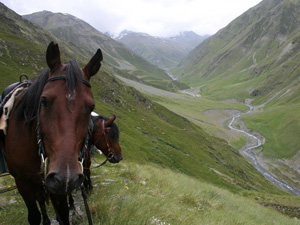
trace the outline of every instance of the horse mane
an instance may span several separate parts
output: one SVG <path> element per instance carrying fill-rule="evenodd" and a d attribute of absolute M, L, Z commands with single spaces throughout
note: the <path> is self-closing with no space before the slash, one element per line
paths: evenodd
<path fill-rule="evenodd" d="M 111 128 L 110 130 L 109 137 L 114 141 L 118 141 L 119 139 L 119 130 L 117 126 L 114 122 L 112 122 L 110 128 Z M 98 116 L 91 116 L 91 118 L 94 125 L 98 120 L 102 121 L 104 120 L 106 121 L 110 119 L 108 118 L 100 115 Z"/>
<path fill-rule="evenodd" d="M 46 68 L 40 75 L 29 87 L 17 106 L 17 116 L 18 120 L 23 120 L 25 116 L 25 121 L 31 126 L 38 113 L 40 103 L 40 99 L 43 89 L 46 84 L 49 77 L 49 68 Z M 78 64 L 75 60 L 71 60 L 62 70 L 61 72 L 66 71 L 66 81 L 67 91 L 69 96 L 74 96 L 76 92 L 76 88 L 78 87 L 79 82 L 81 82 L 83 78 L 82 75 L 81 70 Z"/>

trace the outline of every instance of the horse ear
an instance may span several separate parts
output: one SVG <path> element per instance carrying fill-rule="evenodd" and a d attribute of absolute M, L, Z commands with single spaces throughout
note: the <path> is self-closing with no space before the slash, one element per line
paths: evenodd
<path fill-rule="evenodd" d="M 115 115 L 111 116 L 105 123 L 106 123 L 106 126 L 111 126 L 112 122 L 116 119 L 116 116 Z"/>
<path fill-rule="evenodd" d="M 102 52 L 99 48 L 96 53 L 91 59 L 87 65 L 83 68 L 84 71 L 88 77 L 89 78 L 93 76 L 99 71 L 101 64 L 100 62 L 104 59 L 103 58 Z"/>
<path fill-rule="evenodd" d="M 50 69 L 50 72 L 53 72 L 61 66 L 60 50 L 59 49 L 58 44 L 53 41 L 48 45 L 48 46 L 46 54 L 46 58 L 47 64 Z"/>

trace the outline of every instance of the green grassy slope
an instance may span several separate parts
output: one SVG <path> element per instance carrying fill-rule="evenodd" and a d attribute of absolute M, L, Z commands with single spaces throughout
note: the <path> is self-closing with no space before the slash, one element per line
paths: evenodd
<path fill-rule="evenodd" d="M 115 79 L 106 74 L 101 74 L 92 80 L 95 84 L 93 90 L 96 101 L 96 112 L 108 115 L 116 114 L 121 131 L 121 144 L 124 150 L 124 154 L 128 160 L 143 163 L 152 162 L 162 166 L 172 168 L 176 171 L 184 173 L 229 189 L 233 191 L 241 191 L 242 189 L 266 191 L 272 189 L 276 192 L 276 190 L 264 180 L 260 174 L 249 164 L 233 149 L 225 142 L 220 139 L 212 137 L 189 121 L 171 112 L 165 108 L 149 100 L 132 88 L 121 85 Z M 263 186 L 258 182 L 264 182 Z M 219 171 L 222 175 L 219 174 L 215 171 Z"/>
<path fill-rule="evenodd" d="M 296 79 L 300 71 L 298 66 L 299 52 L 300 23 L 298 18 L 300 2 L 291 0 L 283 1 L 271 1 L 265 0 L 260 3 L 237 18 L 216 34 L 203 42 L 186 57 L 174 73 L 183 81 L 194 86 L 202 84 L 208 84 L 203 89 L 202 94 L 216 99 L 235 98 L 244 99 L 247 97 L 256 97 L 256 101 L 266 101 L 268 95 L 275 93 L 288 85 Z M 290 96 L 291 99 L 299 94 L 297 89 L 294 89 L 294 96 Z"/>
<path fill-rule="evenodd" d="M 267 139 L 263 152 L 269 156 L 289 159 L 299 151 L 298 144 L 298 132 L 300 128 L 300 119 L 296 114 L 299 102 L 300 90 L 299 85 L 300 31 L 299 33 L 300 23 L 299 17 L 300 1 L 296 0 L 281 1 L 277 0 L 272 1 L 264 0 L 237 18 L 215 35 L 207 39 L 189 54 L 174 73 L 178 76 L 180 80 L 192 85 L 204 85 L 201 89 L 201 94 L 208 98 L 219 100 L 233 98 L 243 101 L 249 97 L 255 100 L 251 103 L 256 106 L 264 104 L 256 115 L 245 115 L 247 125 L 263 134 Z"/>
<path fill-rule="evenodd" d="M 92 78 L 91 82 L 96 104 L 96 112 L 103 115 L 108 116 L 114 114 L 118 117 L 116 121 L 121 133 L 120 142 L 124 155 L 124 160 L 120 163 L 130 167 L 139 164 L 161 169 L 171 170 L 173 172 L 165 172 L 160 176 L 164 177 L 168 174 L 182 174 L 178 182 L 170 183 L 169 190 L 175 190 L 178 185 L 185 188 L 189 192 L 189 184 L 179 184 L 181 179 L 192 179 L 196 186 L 202 182 L 206 183 L 209 187 L 201 187 L 200 190 L 209 190 L 212 184 L 215 188 L 221 188 L 226 193 L 230 192 L 238 198 L 243 195 L 253 198 L 253 196 L 263 196 L 263 201 L 270 202 L 271 200 L 265 197 L 270 195 L 272 200 L 281 201 L 281 197 L 285 196 L 295 202 L 289 204 L 298 205 L 298 199 L 280 190 L 268 182 L 234 149 L 222 140 L 209 135 L 201 128 L 150 100 L 134 89 L 120 83 L 112 76 L 106 72 L 101 72 Z M 5 20 L 5 24 L 16 29 L 1 30 L 0 36 L 3 48 L 0 50 L 7 54 L 0 55 L 0 61 L 4 66 L 0 68 L 1 85 L 4 87 L 18 80 L 19 72 L 26 72 L 31 77 L 36 76 L 38 70 L 44 66 L 42 49 L 46 49 L 47 45 L 40 42 L 38 38 L 33 41 L 19 34 L 20 28 L 15 20 Z M 1 218 L 10 220 L 12 208 L 17 207 L 18 211 L 13 211 L 16 219 L 21 219 L 25 217 L 21 209 L 25 207 L 21 205 L 8 206 L 5 202 L 5 207 L 0 210 Z M 69 50 L 76 47 L 63 42 L 64 46 L 61 53 L 67 61 L 73 55 Z M 200 198 L 194 204 L 190 198 L 181 198 L 187 204 L 186 208 L 199 202 L 208 200 L 197 193 L 194 197 Z M 134 180 L 132 173 L 140 173 L 138 168 L 127 174 L 117 169 L 117 177 L 129 176 L 129 180 Z M 141 213 L 133 205 L 129 206 L 133 215 Z M 112 200 L 120 187 L 116 187 L 110 196 Z M 212 214 L 218 221 L 222 221 L 222 215 Z M 32 35 L 41 33 L 41 29 L 34 27 L 38 30 L 30 32 Z M 84 56 L 80 63 L 86 63 L 85 59 L 92 56 Z M 18 24 L 23 19 L 17 17 Z M 232 200 L 236 197 L 230 197 L 228 201 Z M 169 204 L 177 202 L 177 198 Z M 233 214 L 240 213 L 234 210 Z M 91 203 L 97 205 L 98 201 Z M 29 56 L 28 60 L 22 61 Z M 22 60 L 21 65 L 17 64 Z M 109 187 L 106 192 L 109 194 Z M 9 65 L 14 65 L 14 69 Z M 4 74 L 9 74 L 6 78 Z M 220 208 L 224 207 L 225 202 Z M 173 220 L 177 220 L 176 216 Z"/>
<path fill-rule="evenodd" d="M 65 53 L 64 54 L 61 59 L 65 60 L 75 55 L 78 61 L 87 61 L 89 60 L 87 56 L 86 51 L 71 44 L 43 30 L 39 27 L 34 25 L 12 11 L 0 3 L 0 53 L 1 75 L 0 89 L 3 90 L 8 84 L 19 81 L 18 76 L 23 73 L 30 75 L 30 77 L 37 76 L 46 65 L 45 54 L 47 45 L 53 40 L 59 42 L 61 50 Z"/>
<path fill-rule="evenodd" d="M 212 224 L 216 225 L 231 224 L 245 224 L 249 225 L 264 224 L 299 224 L 299 221 L 294 217 L 299 217 L 298 207 L 289 209 L 286 205 L 278 204 L 278 200 L 273 199 L 272 196 L 262 195 L 254 197 L 261 203 L 256 203 L 248 197 L 242 197 L 193 178 L 173 171 L 169 169 L 158 167 L 152 164 L 142 165 L 121 162 L 119 165 L 105 165 L 104 167 L 92 170 L 92 179 L 95 186 L 92 194 L 88 200 L 93 222 L 95 224 L 105 224 L 109 225 L 122 224 L 126 225 L 155 224 L 187 224 L 191 225 L 202 224 Z M 25 205 L 20 196 L 11 192 L 0 196 L 0 210 L 1 222 L 8 225 L 13 224 L 24 224 L 26 217 Z M 260 206 L 265 200 L 272 201 L 273 205 L 289 212 L 290 218 L 271 209 Z M 77 220 L 72 220 L 78 224 L 87 224 L 87 218 L 84 212 L 81 218 L 77 212 Z M 288 205 L 294 203 L 290 197 L 278 197 L 279 201 Z M 5 199 L 17 202 L 8 206 L 4 204 Z M 54 213 L 50 206 L 47 213 L 54 218 Z M 8 179 L 2 183 L 8 185 L 12 181 Z"/>
<path fill-rule="evenodd" d="M 300 107 L 298 104 L 297 106 L 274 108 L 260 112 L 254 113 L 250 115 L 246 115 L 243 119 L 251 129 L 259 130 L 266 139 L 266 143 L 264 145 L 264 154 L 271 157 L 283 159 L 286 158 L 290 158 L 296 154 L 299 150 L 300 142 L 300 138 L 294 138 L 298 135 L 300 124 L 300 115 L 299 113 Z"/>
<path fill-rule="evenodd" d="M 130 50 L 120 43 L 108 37 L 85 22 L 73 16 L 60 13 L 54 13 L 45 11 L 23 16 L 28 20 L 42 27 L 53 34 L 70 42 L 75 44 L 77 46 L 87 50 L 91 53 L 94 53 L 94 50 L 100 47 L 104 55 L 104 63 L 110 67 L 110 73 L 113 73 L 154 86 L 162 89 L 174 91 L 173 82 L 171 78 L 161 69 L 147 61 Z M 177 88 L 186 87 L 186 85 L 180 84 Z"/>
<path fill-rule="evenodd" d="M 261 189 L 266 191 L 270 189 L 277 193 L 279 191 L 267 182 L 233 149 L 221 140 L 210 136 L 201 129 L 185 119 L 176 115 L 165 108 L 149 100 L 132 88 L 121 85 L 117 80 L 105 72 L 92 79 L 93 90 L 96 100 L 97 112 L 104 115 L 115 114 L 119 117 L 121 132 L 123 136 L 122 143 L 125 153 L 127 159 L 132 161 L 141 162 L 153 162 L 196 177 L 213 183 L 236 191 L 244 189 L 253 190 Z M 30 78 L 36 76 L 37 68 L 41 68 L 45 66 L 42 59 L 43 58 L 38 46 L 44 46 L 36 40 L 30 44 L 32 58 L 28 61 L 24 61 L 19 71 L 15 71 L 10 67 L 0 67 L 4 71 L 0 73 L 5 75 L 10 68 L 9 77 L 0 84 L 4 86 L 17 81 L 20 72 L 27 72 Z M 5 60 L 9 63 L 15 63 L 27 57 L 27 51 L 24 43 L 10 38 L 5 39 L 6 35 L 13 35 L 12 32 L 17 32 L 17 29 L 13 30 L 6 30 L 1 38 L 5 44 L 4 46 L 10 46 L 9 43 L 14 43 L 13 48 L 7 51 L 9 55 L 2 55 L 1 59 Z M 36 62 L 38 66 L 32 63 L 35 58 L 41 58 L 41 60 Z M 65 59 L 68 60 L 68 56 L 63 48 L 61 55 L 66 55 Z M 13 55 L 16 48 L 22 50 Z M 214 170 L 221 171 L 224 176 L 218 174 Z M 230 176 L 234 180 L 228 180 L 226 176 Z M 65 47 L 66 50 L 74 46 Z M 242 159 L 243 163 L 236 163 Z M 38 54 L 35 54 L 35 49 L 37 49 Z M 40 57 L 32 57 L 40 54 Z M 23 19 L 18 17 L 18 21 Z M 16 24 L 13 20 L 11 24 Z M 19 40 L 24 40 L 19 36 Z M 88 60 L 81 62 L 84 64 Z M 266 185 L 259 184 L 261 182 Z M 34 73 L 29 70 L 34 70 Z"/>

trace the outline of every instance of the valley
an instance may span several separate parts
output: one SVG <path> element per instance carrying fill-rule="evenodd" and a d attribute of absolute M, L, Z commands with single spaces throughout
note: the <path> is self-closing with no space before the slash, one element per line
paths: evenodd
<path fill-rule="evenodd" d="M 94 193 L 88 198 L 95 223 L 112 224 L 208 224 L 299 224 L 300 216 L 300 205 L 299 192 L 290 193 L 286 184 L 300 191 L 300 158 L 299 149 L 300 109 L 298 51 L 298 32 L 289 30 L 291 36 L 285 35 L 287 27 L 276 22 L 284 23 L 279 12 L 293 10 L 288 3 L 284 4 L 280 0 L 265 1 L 250 10 L 213 36 L 208 37 L 183 57 L 159 68 L 124 46 L 84 22 L 66 14 L 45 11 L 26 16 L 33 24 L 0 3 L 0 36 L 1 90 L 9 84 L 18 80 L 19 74 L 24 72 L 34 79 L 46 65 L 43 59 L 45 47 L 50 40 L 57 40 L 67 61 L 75 56 L 82 65 L 99 46 L 103 50 L 104 59 L 100 72 L 91 80 L 92 90 L 96 105 L 95 112 L 104 116 L 117 115 L 116 123 L 120 129 L 120 142 L 124 155 L 124 160 L 118 165 L 108 164 L 92 171 L 92 180 L 94 184 Z M 17 191 L 0 196 L 0 215 L 5 224 L 22 223 L 26 218 L 25 205 Z M 254 168 L 251 161 L 241 153 L 249 151 L 263 175 Z M 282 190 L 267 180 L 266 176 L 271 176 L 281 185 L 285 186 Z M 9 186 L 14 184 L 11 178 L 0 180 L 1 185 Z M 272 22 L 283 29 L 274 31 L 270 27 Z M 270 11 L 273 22 L 266 19 L 265 14 Z M 96 159 L 103 162 L 103 156 L 97 154 Z M 55 214 L 48 206 L 50 216 Z M 253 111 L 249 111 L 249 104 L 253 105 Z M 13 204 L 8 203 L 10 199 L 15 200 Z M 273 32 L 266 33 L 267 28 Z M 289 1 L 292 5 L 297 1 Z M 43 28 L 37 24 L 45 24 Z"/>
<path fill-rule="evenodd" d="M 195 123 L 203 127 L 204 124 L 209 124 L 212 126 L 217 126 L 215 122 L 217 117 L 218 125 L 219 123 L 218 130 L 214 129 L 212 134 L 224 139 L 233 145 L 232 141 L 233 137 L 240 139 L 244 138 L 227 130 L 227 126 L 233 131 L 246 137 L 246 143 L 242 142 L 243 146 L 239 145 L 237 150 L 248 158 L 256 169 L 268 180 L 280 188 L 299 196 L 300 195 L 300 191 L 281 180 L 274 174 L 270 173 L 270 168 L 274 169 L 274 162 L 267 165 L 266 161 L 271 162 L 265 157 L 260 157 L 255 149 L 259 149 L 266 140 L 262 135 L 255 131 L 250 131 L 241 119 L 241 115 L 251 114 L 255 108 L 248 103 L 246 105 L 250 109 L 241 113 L 238 109 L 246 109 L 240 106 L 237 107 L 238 102 L 233 99 L 226 102 L 235 102 L 234 105 L 229 103 L 226 107 L 232 107 L 232 109 L 222 109 L 224 102 L 211 102 L 210 107 L 215 106 L 220 109 L 211 108 L 213 109 L 202 109 L 198 111 L 199 114 L 203 114 L 206 118 L 199 124 L 199 115 L 194 116 L 192 108 L 187 108 L 187 103 L 183 106 L 182 101 L 191 101 L 193 106 L 195 103 L 200 105 L 207 100 L 196 98 L 197 93 L 201 88 L 199 87 L 192 89 L 193 93 L 187 90 L 182 94 L 178 94 L 164 91 L 129 80 L 121 77 L 119 77 L 122 81 L 147 95 L 151 98 L 156 100 L 158 103 L 163 105 L 178 114 L 185 117 Z M 292 184 L 299 188 L 298 182 Z M 288 178 L 294 174 L 287 174 Z M 289 165 L 285 163 L 285 167 L 289 167 Z M 247 102 L 252 102 L 249 98 Z M 183 114 L 183 108 L 185 108 L 185 112 Z M 194 96 L 192 98 L 188 96 Z M 210 115 L 214 113 L 214 116 Z"/>

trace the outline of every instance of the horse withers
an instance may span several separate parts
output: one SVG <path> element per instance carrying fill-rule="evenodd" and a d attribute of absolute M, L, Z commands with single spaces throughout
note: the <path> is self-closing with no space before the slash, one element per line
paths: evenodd
<path fill-rule="evenodd" d="M 100 68 L 103 57 L 100 48 L 84 68 L 80 68 L 77 62 L 72 60 L 67 64 L 62 64 L 60 57 L 59 46 L 52 41 L 47 48 L 46 59 L 48 67 L 30 86 L 27 90 L 16 99 L 8 120 L 7 133 L 5 137 L 5 150 L 6 160 L 9 171 L 15 179 L 17 187 L 25 202 L 28 209 L 28 220 L 30 224 L 40 224 L 41 220 L 41 215 L 35 202 L 38 201 L 42 212 L 44 224 L 50 224 L 45 207 L 45 189 L 49 194 L 60 224 L 69 224 L 69 211 L 67 201 L 67 195 L 80 186 L 84 179 L 83 173 L 81 167 L 78 162 L 78 157 L 85 146 L 91 112 L 94 108 L 94 101 L 89 82 L 90 78 L 97 73 Z M 44 176 L 41 172 L 41 165 L 47 164 L 44 168 Z"/>

